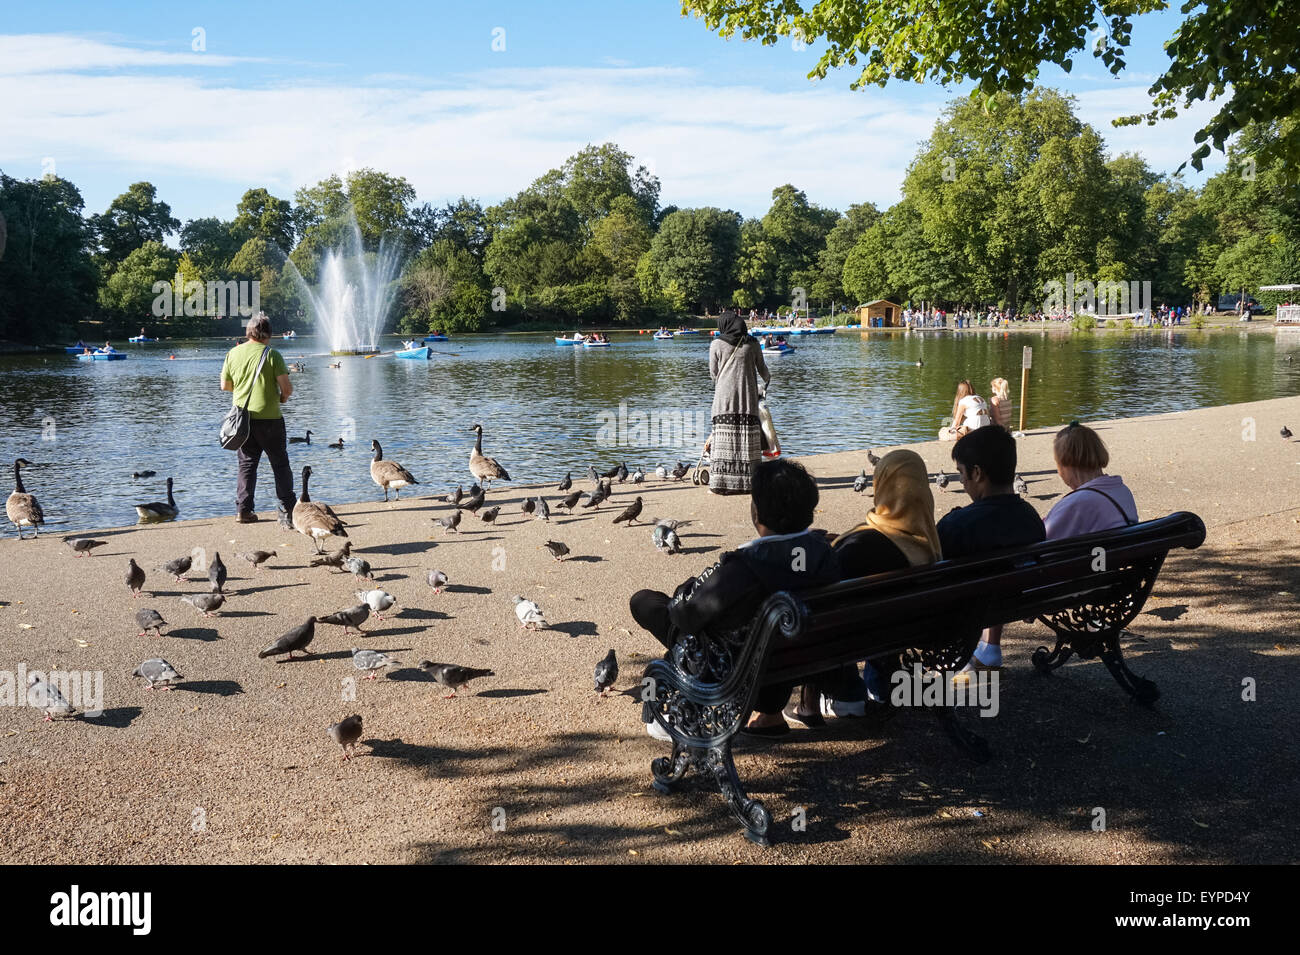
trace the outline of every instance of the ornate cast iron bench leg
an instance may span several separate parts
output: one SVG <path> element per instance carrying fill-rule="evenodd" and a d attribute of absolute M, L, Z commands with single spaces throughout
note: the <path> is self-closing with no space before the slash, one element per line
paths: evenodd
<path fill-rule="evenodd" d="M 1056 669 L 1065 664 L 1074 653 L 1073 649 L 1069 644 L 1069 638 L 1065 636 L 1060 636 L 1057 641 L 1055 649 L 1049 652 L 1047 646 L 1039 646 L 1032 655 L 1031 661 L 1036 670 L 1042 674 L 1049 675 Z"/>
<path fill-rule="evenodd" d="M 720 788 L 723 797 L 734 815 L 745 828 L 745 837 L 760 846 L 766 847 L 770 845 L 768 833 L 771 826 L 771 816 L 761 802 L 749 797 L 742 786 L 735 769 L 732 757 L 730 739 L 710 749 L 704 754 L 704 765 L 711 771 Z"/>
<path fill-rule="evenodd" d="M 674 742 L 671 757 L 660 757 L 652 760 L 651 768 L 654 779 L 653 788 L 662 793 L 671 793 L 690 767 L 692 761 L 690 750 L 678 742 Z"/>
<path fill-rule="evenodd" d="M 1160 691 L 1154 682 L 1134 674 L 1125 663 L 1119 641 L 1119 633 L 1110 633 L 1105 639 L 1099 655 L 1116 682 L 1140 704 L 1144 706 L 1151 706 L 1160 696 Z"/>

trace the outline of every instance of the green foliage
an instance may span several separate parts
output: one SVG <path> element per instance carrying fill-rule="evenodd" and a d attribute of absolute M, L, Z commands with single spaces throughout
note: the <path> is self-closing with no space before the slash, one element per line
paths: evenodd
<path fill-rule="evenodd" d="M 686 302 L 708 310 L 725 303 L 731 296 L 733 275 L 740 243 L 740 215 L 712 207 L 678 211 L 664 219 L 651 245 L 651 264 L 660 287 L 666 290 L 675 281 L 674 295 L 684 296 Z"/>
<path fill-rule="evenodd" d="M 240 200 L 231 230 L 235 237 L 244 241 L 255 237 L 262 239 L 280 251 L 281 258 L 293 249 L 294 233 L 292 210 L 289 202 L 270 195 L 266 188 L 249 189 Z"/>
<path fill-rule="evenodd" d="M 167 283 L 169 291 L 175 275 L 178 257 L 160 242 L 150 240 L 128 254 L 100 287 L 98 295 L 99 305 L 111 319 L 120 322 L 122 327 L 150 318 L 152 304 L 159 292 L 154 289 L 155 283 Z"/>
<path fill-rule="evenodd" d="M 172 217 L 169 205 L 157 200 L 155 187 L 149 182 L 139 182 L 131 185 L 126 192 L 115 198 L 104 214 L 91 217 L 91 226 L 98 238 L 106 271 L 111 271 L 132 252 L 148 242 L 162 243 L 166 237 L 180 229 L 180 222 Z"/>
<path fill-rule="evenodd" d="M 1071 319 L 1071 326 L 1074 331 L 1093 331 L 1097 326 L 1097 320 L 1093 314 L 1078 313 Z"/>

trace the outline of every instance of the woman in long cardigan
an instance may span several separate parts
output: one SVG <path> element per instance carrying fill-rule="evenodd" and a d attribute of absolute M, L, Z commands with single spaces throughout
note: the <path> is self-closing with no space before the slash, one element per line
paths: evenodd
<path fill-rule="evenodd" d="M 761 460 L 761 435 L 757 379 L 761 376 L 765 389 L 771 377 L 757 341 L 749 335 L 744 320 L 734 311 L 724 311 L 718 318 L 719 334 L 711 344 L 709 358 L 710 374 L 716 385 L 712 408 L 712 433 L 709 441 L 710 461 L 710 491 L 720 494 L 750 493 L 752 470 Z"/>

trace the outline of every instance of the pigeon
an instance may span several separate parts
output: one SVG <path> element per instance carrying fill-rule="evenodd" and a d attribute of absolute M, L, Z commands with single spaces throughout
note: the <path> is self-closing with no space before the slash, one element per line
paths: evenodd
<path fill-rule="evenodd" d="M 881 459 L 870 449 L 868 449 L 867 456 L 869 463 L 873 468 L 877 467 Z"/>
<path fill-rule="evenodd" d="M 53 721 L 54 716 L 74 716 L 78 711 L 71 705 L 56 686 L 41 679 L 35 672 L 28 677 L 27 705 L 41 709 L 45 712 L 45 721 Z"/>
<path fill-rule="evenodd" d="M 1013 485 L 1015 493 L 1022 496 L 1026 494 L 1028 489 L 1028 485 L 1020 475 L 1016 473 Z"/>
<path fill-rule="evenodd" d="M 600 482 L 601 476 L 596 470 L 594 466 L 589 466 L 587 476 L 594 484 L 598 486 Z"/>
<path fill-rule="evenodd" d="M 478 515 L 484 523 L 493 523 L 500 512 L 500 506 L 498 505 L 483 511 Z"/>
<path fill-rule="evenodd" d="M 329 726 L 327 730 L 330 737 L 343 748 L 343 761 L 350 759 L 350 750 L 354 748 L 362 734 L 362 715 L 356 714 Z"/>
<path fill-rule="evenodd" d="M 564 498 L 557 506 L 565 508 L 571 513 L 572 509 L 582 497 L 584 492 L 580 491 L 574 491 Z"/>
<path fill-rule="evenodd" d="M 137 636 L 145 636 L 151 630 L 155 631 L 156 636 L 161 636 L 161 628 L 168 625 L 157 611 L 147 608 L 138 609 L 135 617 L 137 624 L 142 630 Z"/>
<path fill-rule="evenodd" d="M 312 556 L 310 560 L 310 567 L 329 566 L 342 571 L 344 563 L 350 557 L 351 541 L 346 541 L 338 552 L 320 554 Z"/>
<path fill-rule="evenodd" d="M 619 483 L 625 483 L 630 473 L 629 472 L 624 461 L 616 470 L 614 475 Z"/>
<path fill-rule="evenodd" d="M 372 650 L 353 647 L 351 651 L 354 668 L 367 673 L 366 679 L 374 680 L 377 676 L 377 671 L 386 667 L 397 665 L 399 661 L 381 652 Z"/>
<path fill-rule="evenodd" d="M 571 471 L 566 473 L 565 477 L 558 485 L 557 490 L 561 492 L 568 491 L 572 486 L 572 477 Z"/>
<path fill-rule="evenodd" d="M 936 486 L 941 489 L 946 489 L 949 483 L 949 479 L 947 475 L 941 471 L 936 475 L 935 482 Z"/>
<path fill-rule="evenodd" d="M 141 663 L 131 675 L 145 678 L 148 682 L 146 689 L 152 690 L 158 687 L 166 691 L 173 690 L 172 684 L 184 679 L 169 662 L 161 658 L 152 658 Z"/>
<path fill-rule="evenodd" d="M 535 518 L 544 522 L 549 522 L 550 516 L 550 511 L 549 506 L 545 499 L 539 496 L 535 500 L 535 505 L 534 514 Z"/>
<path fill-rule="evenodd" d="M 854 478 L 853 487 L 853 492 L 860 493 L 864 491 L 868 485 L 869 480 L 864 468 L 858 477 Z"/>
<path fill-rule="evenodd" d="M 549 629 L 549 624 L 545 619 L 543 613 L 537 603 L 517 595 L 512 597 L 515 605 L 515 614 L 525 629 Z"/>
<path fill-rule="evenodd" d="M 357 579 L 372 579 L 371 565 L 363 558 L 349 556 L 343 560 L 343 568 L 354 575 Z"/>
<path fill-rule="evenodd" d="M 457 529 L 463 517 L 463 511 L 457 510 L 447 517 L 433 519 L 437 524 L 449 532 L 458 533 Z"/>
<path fill-rule="evenodd" d="M 360 633 L 365 633 L 360 626 L 369 618 L 371 611 L 368 603 L 361 603 L 352 607 L 318 618 L 318 622 L 328 624 L 343 626 L 346 635 L 353 627 Z"/>
<path fill-rule="evenodd" d="M 246 561 L 252 565 L 256 572 L 260 565 L 272 557 L 278 556 L 276 551 L 264 551 L 257 550 L 249 552 L 236 553 L 236 557 Z"/>
<path fill-rule="evenodd" d="M 427 660 L 418 662 L 418 667 L 427 673 L 438 683 L 448 688 L 451 692 L 444 695 L 444 699 L 455 697 L 457 689 L 467 689 L 469 681 L 483 677 L 495 676 L 494 670 L 486 669 L 474 669 L 451 664 L 437 663 Z"/>
<path fill-rule="evenodd" d="M 1288 427 L 1284 425 L 1280 432 L 1281 437 L 1285 440 L 1289 440 L 1292 438 L 1293 434 Z"/>
<path fill-rule="evenodd" d="M 106 545 L 108 541 L 97 540 L 89 538 L 66 539 L 65 542 L 78 556 L 92 556 L 93 548 Z"/>
<path fill-rule="evenodd" d="M 675 481 L 682 481 L 689 470 L 689 467 L 679 460 L 677 466 L 671 473 Z"/>
<path fill-rule="evenodd" d="M 158 569 L 173 576 L 176 582 L 183 582 L 185 579 L 184 575 L 190 570 L 192 563 L 192 559 L 189 555 L 181 558 L 167 562 Z"/>
<path fill-rule="evenodd" d="M 534 514 L 536 507 L 536 500 L 531 498 L 524 501 L 521 506 L 521 512 L 525 514 Z"/>
<path fill-rule="evenodd" d="M 561 542 L 548 540 L 543 546 L 558 562 L 570 553 L 570 548 Z"/>
<path fill-rule="evenodd" d="M 597 507 L 607 499 L 610 493 L 608 485 L 603 483 L 598 486 L 596 490 L 590 494 L 587 502 L 581 506 L 585 509 Z"/>
<path fill-rule="evenodd" d="M 594 671 L 595 690 L 603 696 L 607 695 L 608 691 L 618 679 L 619 670 L 615 650 L 611 648 L 606 656 L 596 664 Z"/>
<path fill-rule="evenodd" d="M 467 492 L 467 497 L 472 497 L 486 493 L 484 488 L 476 481 Z"/>
<path fill-rule="evenodd" d="M 222 594 L 227 577 L 227 569 L 222 561 L 218 552 L 214 552 L 213 559 L 209 566 L 208 573 L 211 589 L 214 594 Z"/>
<path fill-rule="evenodd" d="M 426 579 L 427 584 L 432 588 L 435 594 L 441 593 L 446 587 L 448 583 L 448 578 L 447 574 L 439 570 L 431 570 L 427 572 Z"/>
<path fill-rule="evenodd" d="M 292 660 L 294 651 L 302 651 L 306 654 L 306 648 L 313 640 L 315 633 L 316 616 L 309 616 L 305 622 L 285 633 L 267 647 L 258 653 L 259 659 L 287 653 L 288 659 Z"/>
<path fill-rule="evenodd" d="M 485 500 L 485 492 L 481 489 L 476 493 L 469 495 L 455 506 L 462 510 L 476 512 L 483 504 Z"/>
<path fill-rule="evenodd" d="M 664 465 L 658 465 L 654 472 L 658 480 L 666 480 L 668 476 L 668 472 Z"/>
<path fill-rule="evenodd" d="M 143 470 L 145 471 L 135 472 L 131 475 L 133 479 L 141 479 L 151 477 L 156 475 L 156 471 L 150 470 Z"/>
<path fill-rule="evenodd" d="M 692 522 L 663 519 L 655 522 L 652 538 L 657 549 L 665 551 L 670 554 L 675 554 L 679 552 L 681 547 L 681 541 L 676 532 L 678 528 L 686 525 Z"/>
<path fill-rule="evenodd" d="M 455 491 L 445 497 L 444 502 L 456 505 L 464 498 L 463 485 L 458 485 Z"/>
<path fill-rule="evenodd" d="M 640 484 L 644 482 L 646 475 L 644 470 L 639 466 L 632 474 L 631 477 L 632 483 L 636 484 Z"/>
<path fill-rule="evenodd" d="M 387 610 L 396 604 L 396 598 L 380 588 L 367 591 L 363 590 L 354 592 L 357 599 L 366 603 L 379 620 L 383 620 L 382 611 Z"/>
<path fill-rule="evenodd" d="M 224 604 L 226 597 L 220 593 L 209 593 L 203 594 L 184 595 L 179 600 L 189 604 L 199 611 L 206 617 L 213 617 L 212 611 L 217 610 Z"/>
<path fill-rule="evenodd" d="M 614 518 L 613 523 L 617 524 L 626 521 L 630 526 L 636 522 L 636 518 L 641 514 L 643 507 L 643 500 L 639 495 L 634 501 L 618 515 Z"/>
<path fill-rule="evenodd" d="M 143 586 L 146 578 L 145 572 L 140 568 L 133 559 L 129 559 L 128 569 L 125 578 L 126 585 L 132 592 L 133 598 L 137 598 L 141 595 Z"/>

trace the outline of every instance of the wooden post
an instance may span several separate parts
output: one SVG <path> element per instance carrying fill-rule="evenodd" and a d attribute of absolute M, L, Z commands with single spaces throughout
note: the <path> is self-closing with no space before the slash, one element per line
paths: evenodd
<path fill-rule="evenodd" d="M 1032 346 L 1024 346 L 1022 356 L 1022 384 L 1020 402 L 1019 431 L 1024 433 L 1026 424 L 1027 400 L 1027 394 L 1030 370 L 1032 366 Z"/>

